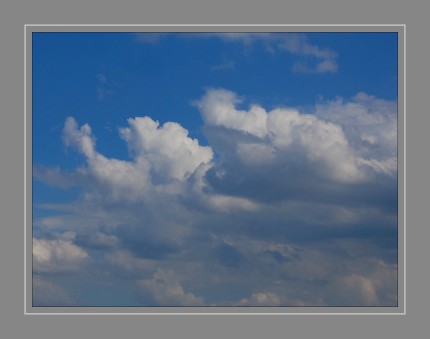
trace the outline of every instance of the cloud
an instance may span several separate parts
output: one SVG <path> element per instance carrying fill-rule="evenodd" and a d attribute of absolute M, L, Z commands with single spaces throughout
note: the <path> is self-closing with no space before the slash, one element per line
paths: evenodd
<path fill-rule="evenodd" d="M 397 306 L 397 267 L 385 263 L 381 261 L 372 261 L 374 269 L 370 272 L 356 273 L 352 273 L 348 275 L 337 277 L 326 287 L 325 295 L 328 303 L 333 306 L 345 306 L 349 305 L 354 306 Z"/>
<path fill-rule="evenodd" d="M 88 253 L 83 249 L 75 245 L 71 241 L 63 240 L 50 240 L 33 238 L 33 268 L 35 272 L 64 271 L 71 271 L 79 269 L 79 265 L 88 258 Z"/>
<path fill-rule="evenodd" d="M 163 180 L 176 179 L 182 181 L 186 179 L 202 164 L 209 163 L 213 157 L 213 153 L 210 147 L 200 146 L 197 140 L 188 137 L 188 131 L 178 124 L 173 122 L 168 122 L 160 127 L 158 122 L 153 121 L 150 117 L 138 118 L 132 119 L 128 119 L 129 128 L 124 128 L 120 130 L 122 138 L 126 141 L 132 154 L 137 162 L 141 159 L 150 163 L 153 175 L 157 175 Z"/>
<path fill-rule="evenodd" d="M 310 73 L 320 73 L 335 72 L 338 70 L 337 57 L 337 53 L 330 49 L 320 47 L 311 43 L 306 35 L 301 33 L 214 33 L 207 36 L 215 36 L 226 41 L 238 41 L 250 46 L 253 42 L 261 42 L 265 44 L 267 50 L 272 52 L 281 51 L 287 52 L 310 60 L 298 61 L 294 63 L 292 68 L 293 72 Z"/>
<path fill-rule="evenodd" d="M 73 146 L 84 155 L 89 158 L 93 158 L 95 155 L 94 146 L 95 148 L 95 140 L 92 136 L 91 128 L 88 124 L 84 124 L 81 128 L 79 128 L 75 119 L 71 117 L 68 117 L 65 122 L 63 130 L 63 141 L 66 146 Z"/>
<path fill-rule="evenodd" d="M 88 167 L 78 169 L 82 177 L 91 178 L 93 185 L 92 189 L 97 188 L 91 193 L 114 200 L 138 201 L 142 199 L 158 186 L 160 190 L 178 190 L 177 184 L 189 178 L 200 165 L 210 162 L 213 155 L 212 150 L 208 147 L 199 145 L 197 140 L 188 137 L 188 131 L 175 123 L 169 122 L 160 127 L 158 123 L 148 117 L 128 119 L 129 127 L 120 129 L 121 137 L 127 142 L 133 161 L 125 161 L 106 157 L 95 150 L 95 139 L 92 135 L 90 126 L 85 124 L 79 128 L 75 120 L 70 117 L 66 120 L 63 132 L 63 139 L 66 145 L 73 147 L 86 156 Z"/>
<path fill-rule="evenodd" d="M 173 122 L 168 122 L 162 125 L 148 117 L 128 118 L 129 127 L 120 129 L 120 136 L 127 144 L 132 161 L 108 158 L 96 151 L 95 146 L 95 138 L 91 132 L 91 127 L 85 124 L 79 128 L 74 118 L 70 117 L 66 119 L 63 131 L 63 139 L 66 146 L 73 147 L 86 157 L 87 166 L 78 168 L 77 173 L 62 175 L 57 171 L 50 169 L 38 169 L 37 177 L 52 184 L 58 183 L 64 185 L 80 184 L 88 190 L 85 195 L 86 201 L 101 200 L 108 202 L 124 202 L 135 203 L 144 201 L 150 205 L 155 203 L 168 204 L 172 197 L 188 195 L 192 198 L 198 198 L 200 204 L 206 208 L 225 211 L 238 208 L 250 210 L 256 208 L 255 204 L 247 199 L 220 194 L 208 194 L 210 190 L 204 178 L 206 171 L 212 167 L 213 155 L 212 147 L 200 146 L 197 140 L 188 137 L 188 131 L 178 124 Z"/>
<path fill-rule="evenodd" d="M 151 298 L 155 301 L 157 305 L 164 306 L 200 306 L 204 305 L 204 301 L 202 297 L 198 297 L 189 292 L 186 292 L 177 279 L 174 272 L 171 270 L 163 270 L 159 269 L 150 279 L 144 279 L 139 282 L 143 292 L 149 292 Z"/>
<path fill-rule="evenodd" d="M 340 99 L 334 103 L 318 104 L 315 114 L 303 113 L 291 108 L 278 108 L 268 111 L 256 104 L 251 105 L 248 110 L 240 110 L 235 107 L 244 101 L 233 92 L 223 89 L 208 89 L 205 95 L 195 103 L 203 118 L 210 143 L 215 150 L 223 154 L 226 165 L 236 168 L 261 166 L 274 170 L 281 167 L 285 169 L 290 168 L 294 171 L 309 172 L 314 175 L 338 182 L 352 183 L 367 181 L 373 172 L 394 175 L 396 171 L 396 139 L 393 133 L 396 127 L 396 117 L 395 104 L 383 101 L 361 94 L 354 98 L 351 103 L 344 103 Z M 370 148 L 363 139 L 370 139 L 374 142 Z M 380 141 L 382 147 L 377 147 Z M 236 164 L 229 164 L 230 160 Z"/>
<path fill-rule="evenodd" d="M 154 269 L 155 262 L 147 259 L 137 258 L 135 257 L 127 251 L 119 249 L 121 250 L 115 250 L 107 254 L 105 258 L 107 263 L 113 266 L 118 267 L 123 270 L 133 272 L 137 271 L 143 273 L 147 274 Z"/>
<path fill-rule="evenodd" d="M 250 298 L 244 298 L 239 301 L 236 306 L 282 306 L 283 304 L 280 297 L 274 293 L 270 292 L 256 292 L 258 293 L 253 293 Z"/>
<path fill-rule="evenodd" d="M 102 100 L 113 93 L 112 87 L 110 82 L 108 82 L 106 75 L 102 73 L 97 73 L 96 78 L 98 84 L 96 89 L 97 97 L 98 100 Z"/>
<path fill-rule="evenodd" d="M 66 118 L 63 131 L 63 142 L 83 156 L 84 163 L 72 172 L 64 172 L 59 168 L 37 167 L 35 177 L 63 188 L 75 185 L 81 188 L 81 195 L 73 203 L 39 205 L 50 213 L 34 220 L 34 272 L 49 283 L 61 285 L 47 277 L 68 274 L 66 287 L 75 286 L 84 277 L 96 286 L 108 282 L 114 287 L 106 293 L 106 300 L 117 297 L 108 294 L 118 286 L 128 286 L 130 295 L 138 290 L 141 305 L 189 306 L 198 305 L 284 306 L 365 305 L 395 305 L 397 300 L 397 225 L 396 140 L 393 136 L 396 119 L 396 104 L 361 93 L 350 99 L 319 100 L 312 111 L 281 107 L 268 110 L 256 104 L 246 108 L 239 108 L 245 99 L 226 89 L 209 89 L 195 104 L 202 116 L 209 146 L 203 146 L 195 139 L 190 138 L 186 129 L 175 122 L 160 123 L 148 117 L 128 118 L 126 126 L 119 129 L 120 138 L 128 147 L 129 159 L 121 160 L 105 156 L 96 149 L 96 138 L 88 124 L 79 125 L 74 118 Z M 79 304 L 85 303 L 69 288 L 67 292 Z"/>
<path fill-rule="evenodd" d="M 235 67 L 236 63 L 232 60 L 225 60 L 220 63 L 211 67 L 211 70 L 216 71 L 224 70 L 228 70 L 235 69 Z"/>
<path fill-rule="evenodd" d="M 248 112 L 235 109 L 235 105 L 240 103 L 242 100 L 233 92 L 222 89 L 209 89 L 204 97 L 195 103 L 201 113 L 204 120 L 207 125 L 222 126 L 246 132 L 259 137 L 264 137 L 267 133 L 266 122 L 267 114 L 260 106 L 252 106 Z"/>
<path fill-rule="evenodd" d="M 241 43 L 248 47 L 258 43 L 262 44 L 269 53 L 285 52 L 299 57 L 304 60 L 296 61 L 292 67 L 292 72 L 307 73 L 332 73 L 337 72 L 338 68 L 337 59 L 338 56 L 336 52 L 328 48 L 323 48 L 311 43 L 307 35 L 302 33 L 288 33 L 240 32 L 226 32 L 224 33 L 210 32 L 204 33 L 187 33 L 177 34 L 181 38 L 219 39 L 228 43 Z M 138 42 L 147 43 L 156 43 L 167 34 L 159 33 L 138 33 L 136 36 Z M 216 69 L 224 69 L 234 67 L 234 64 L 228 63 L 224 63 L 214 68 Z"/>
<path fill-rule="evenodd" d="M 297 62 L 293 65 L 293 72 L 315 73 L 336 72 L 338 68 L 336 61 L 337 55 L 335 52 L 329 49 L 319 47 L 310 43 L 306 35 L 295 33 L 288 33 L 278 45 L 278 47 L 291 53 L 307 57 L 308 56 L 314 57 L 317 61 L 316 65 L 310 66 L 305 61 Z"/>
<path fill-rule="evenodd" d="M 32 303 L 34 307 L 41 306 L 69 306 L 74 304 L 74 300 L 65 292 L 63 288 L 43 278 L 39 275 L 34 275 L 32 282 Z"/>
<path fill-rule="evenodd" d="M 50 167 L 42 166 L 35 164 L 32 172 L 34 177 L 39 180 L 49 184 L 55 186 L 65 189 L 75 185 L 79 181 L 79 177 L 74 173 L 67 173 L 63 171 L 58 167 Z"/>

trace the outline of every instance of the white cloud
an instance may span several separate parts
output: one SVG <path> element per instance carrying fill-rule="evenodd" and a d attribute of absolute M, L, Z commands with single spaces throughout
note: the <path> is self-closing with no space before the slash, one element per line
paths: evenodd
<path fill-rule="evenodd" d="M 197 140 L 188 137 L 188 131 L 176 123 L 169 122 L 160 127 L 158 123 L 148 117 L 128 119 L 129 127 L 120 129 L 121 137 L 126 141 L 133 158 L 132 162 L 106 157 L 95 150 L 95 139 L 92 135 L 90 126 L 86 124 L 79 128 L 74 118 L 68 118 L 65 123 L 63 140 L 67 146 L 72 146 L 86 156 L 88 167 L 79 169 L 79 173 L 86 178 L 90 178 L 97 187 L 96 191 L 90 194 L 115 201 L 123 200 L 128 201 L 139 201 L 156 190 L 161 191 L 169 191 L 178 193 L 178 183 L 187 180 L 200 165 L 209 163 L 212 159 L 213 153 L 210 147 L 200 146 Z"/>
<path fill-rule="evenodd" d="M 268 111 L 257 105 L 253 105 L 247 110 L 239 110 L 234 107 L 242 101 L 234 92 L 221 89 L 208 89 L 205 95 L 196 104 L 201 113 L 206 125 L 221 127 L 245 133 L 257 139 L 243 142 L 234 141 L 227 147 L 236 144 L 238 156 L 248 165 L 252 163 L 267 163 L 277 159 L 286 159 L 291 162 L 298 158 L 309 163 L 308 167 L 314 167 L 326 177 L 342 182 L 358 182 L 365 179 L 365 173 L 360 169 L 360 165 L 367 165 L 371 164 L 358 157 L 355 150 L 351 146 L 341 125 L 336 122 L 321 118 L 317 115 L 305 114 L 293 109 L 279 108 Z M 232 134 L 225 133 L 223 137 L 238 138 Z M 377 165 L 368 167 L 377 169 Z"/>
<path fill-rule="evenodd" d="M 371 154 L 380 158 L 384 157 L 388 158 L 396 155 L 397 145 L 397 103 L 394 101 L 390 101 L 379 99 L 364 93 L 359 93 L 349 101 L 339 97 L 334 100 L 328 101 L 321 101 L 317 103 L 315 114 L 318 118 L 323 120 L 334 121 L 342 127 L 346 134 L 350 143 L 355 146 L 362 156 Z"/>
<path fill-rule="evenodd" d="M 249 111 L 236 110 L 235 105 L 243 101 L 233 92 L 222 89 L 209 89 L 204 97 L 195 103 L 201 113 L 204 120 L 207 125 L 222 126 L 246 132 L 261 137 L 265 136 L 267 132 L 266 122 L 267 116 L 266 112 L 260 106 L 252 106 Z"/>
<path fill-rule="evenodd" d="M 164 270 L 158 269 L 156 273 L 149 279 L 142 279 L 139 283 L 143 291 L 150 295 L 148 296 L 153 299 L 159 306 L 200 306 L 204 305 L 204 301 L 202 297 L 198 297 L 191 293 L 184 290 L 177 278 L 173 270 Z"/>
<path fill-rule="evenodd" d="M 71 117 L 67 117 L 63 130 L 63 140 L 66 146 L 74 147 L 80 152 L 84 155 L 89 158 L 93 158 L 95 155 L 95 140 L 92 135 L 91 128 L 88 124 L 85 124 L 79 128 L 75 119 Z"/>
<path fill-rule="evenodd" d="M 83 249 L 75 245 L 71 241 L 65 240 L 50 240 L 33 238 L 33 259 L 34 271 L 38 272 L 61 271 L 65 271 L 76 270 L 83 261 L 88 258 L 88 253 Z"/>
<path fill-rule="evenodd" d="M 277 147 L 282 151 L 287 151 L 287 155 L 290 148 L 295 148 L 305 153 L 311 165 L 320 166 L 327 176 L 335 180 L 346 182 L 354 182 L 363 180 L 364 176 L 357 166 L 357 162 L 341 127 L 335 123 L 323 121 L 312 115 L 306 114 L 301 114 L 297 111 L 281 109 L 276 109 L 268 113 L 268 124 L 273 145 Z"/>
<path fill-rule="evenodd" d="M 213 153 L 210 147 L 200 146 L 197 140 L 188 137 L 188 131 L 178 124 L 173 122 L 168 122 L 160 127 L 158 122 L 153 121 L 150 117 L 138 117 L 134 119 L 128 119 L 129 128 L 124 128 L 120 130 L 122 138 L 126 141 L 132 154 L 134 155 L 136 161 L 142 159 L 150 163 L 153 171 L 165 180 L 176 179 L 182 181 L 186 179 L 202 164 L 209 163 L 213 157 Z"/>
<path fill-rule="evenodd" d="M 86 124 L 79 128 L 74 118 L 67 118 L 64 130 L 64 140 L 66 145 L 75 147 L 79 151 L 86 156 L 88 166 L 79 168 L 74 177 L 78 177 L 77 183 L 82 182 L 88 190 L 84 196 L 87 201 L 100 200 L 114 202 L 145 202 L 149 205 L 166 205 L 172 197 L 183 195 L 187 192 L 192 193 L 192 197 L 197 198 L 202 206 L 211 209 L 225 212 L 238 209 L 252 210 L 258 207 L 248 199 L 212 193 L 204 178 L 206 172 L 212 167 L 213 152 L 210 146 L 200 146 L 197 140 L 188 137 L 188 131 L 178 124 L 173 122 L 168 122 L 161 126 L 155 121 L 148 117 L 138 117 L 133 119 L 128 119 L 129 127 L 120 129 L 120 134 L 127 144 L 133 160 L 127 161 L 106 157 L 95 150 L 95 139 L 92 135 L 90 126 Z M 62 182 L 58 177 L 54 182 L 49 180 L 50 176 L 46 173 L 38 175 L 52 183 L 57 181 Z M 45 223 L 49 221 L 44 219 L 38 222 Z"/>

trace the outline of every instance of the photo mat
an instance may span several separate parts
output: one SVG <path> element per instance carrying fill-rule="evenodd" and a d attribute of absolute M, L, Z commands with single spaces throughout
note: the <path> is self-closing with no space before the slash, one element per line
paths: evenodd
<path fill-rule="evenodd" d="M 27 157 L 30 153 L 32 169 L 27 175 L 32 209 L 27 230 L 27 306 L 32 312 L 173 313 L 311 313 L 395 313 L 403 310 L 403 166 L 403 27 L 330 26 L 206 27 L 47 27 L 27 26 Z"/>

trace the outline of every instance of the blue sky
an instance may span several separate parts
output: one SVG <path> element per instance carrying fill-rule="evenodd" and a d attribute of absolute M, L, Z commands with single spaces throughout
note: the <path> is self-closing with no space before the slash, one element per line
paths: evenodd
<path fill-rule="evenodd" d="M 225 306 L 393 306 L 397 301 L 397 33 L 131 33 L 32 33 L 33 198 L 33 301 L 35 305 L 115 306 Z"/>

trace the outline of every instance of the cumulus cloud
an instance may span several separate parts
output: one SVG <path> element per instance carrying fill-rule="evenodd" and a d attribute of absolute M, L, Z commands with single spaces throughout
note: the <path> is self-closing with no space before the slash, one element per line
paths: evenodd
<path fill-rule="evenodd" d="M 88 253 L 83 249 L 77 246 L 68 240 L 50 240 L 33 238 L 33 268 L 35 272 L 64 271 L 79 270 L 79 265 L 86 259 L 88 258 Z"/>
<path fill-rule="evenodd" d="M 165 180 L 176 179 L 182 181 L 186 179 L 202 164 L 209 163 L 213 157 L 213 153 L 210 147 L 200 146 L 197 140 L 188 137 L 188 131 L 178 124 L 173 122 L 168 122 L 160 127 L 158 123 L 148 117 L 138 118 L 128 120 L 130 127 L 121 129 L 121 135 L 128 145 L 130 150 L 136 161 L 148 161 L 151 165 L 152 172 Z"/>
<path fill-rule="evenodd" d="M 163 270 L 159 269 L 150 279 L 145 279 L 140 281 L 140 285 L 143 291 L 149 292 L 151 298 L 153 298 L 157 305 L 164 306 L 200 306 L 204 305 L 204 301 L 202 297 L 196 297 L 193 293 L 187 292 L 183 288 L 172 270 Z"/>
<path fill-rule="evenodd" d="M 58 168 L 37 168 L 35 177 L 63 188 L 75 185 L 82 187 L 82 195 L 72 204 L 43 206 L 60 212 L 36 219 L 33 246 L 34 271 L 46 280 L 46 274 L 75 272 L 90 265 L 95 269 L 94 279 L 101 283 L 101 277 L 113 277 L 139 289 L 144 305 L 190 306 L 197 305 L 281 306 L 318 305 L 396 305 L 396 272 L 397 200 L 395 180 L 396 169 L 395 104 L 361 93 L 349 100 L 338 98 L 332 101 L 319 101 L 312 113 L 293 108 L 275 108 L 270 111 L 255 103 L 247 109 L 237 108 L 245 100 L 225 89 L 208 89 L 205 95 L 195 103 L 204 121 L 203 129 L 210 146 L 203 146 L 195 139 L 190 138 L 186 129 L 177 123 L 169 122 L 162 124 L 147 117 L 130 118 L 119 134 L 129 149 L 129 160 L 121 160 L 105 156 L 97 150 L 95 137 L 88 123 L 79 126 L 74 118 L 67 118 L 63 131 L 63 142 L 83 155 L 84 163 L 73 172 L 64 173 Z M 57 290 L 58 299 L 67 298 Z"/>
<path fill-rule="evenodd" d="M 225 156 L 229 158 L 239 159 L 247 165 L 272 164 L 279 167 L 280 164 L 299 167 L 303 171 L 305 166 L 316 174 L 340 182 L 361 182 L 367 180 L 369 172 L 388 174 L 396 173 L 395 147 L 396 143 L 395 133 L 396 121 L 395 104 L 383 101 L 361 94 L 354 98 L 351 104 L 339 102 L 318 105 L 315 114 L 304 113 L 291 108 L 276 108 L 267 112 L 263 107 L 254 104 L 247 110 L 241 110 L 236 108 L 243 100 L 233 92 L 223 89 L 208 89 L 205 95 L 195 103 L 202 115 L 206 126 L 211 127 L 209 137 L 217 151 L 231 153 L 234 148 L 237 154 Z M 373 141 L 372 147 L 366 147 L 362 138 Z M 248 136 L 240 136 L 232 132 L 239 132 Z M 382 137 L 378 131 L 378 127 L 382 128 Z M 381 148 L 376 146 L 380 139 Z M 213 126 L 219 129 L 214 131 Z"/>
<path fill-rule="evenodd" d="M 197 140 L 188 137 L 188 131 L 176 123 L 169 122 L 160 127 L 158 123 L 148 117 L 128 119 L 129 127 L 120 129 L 121 137 L 126 141 L 133 157 L 132 161 L 126 161 L 106 157 L 95 150 L 95 139 L 92 135 L 90 126 L 85 124 L 79 128 L 74 118 L 69 117 L 66 121 L 64 128 L 63 138 L 66 145 L 74 147 L 86 157 L 88 167 L 80 168 L 79 172 L 82 176 L 92 178 L 103 195 L 115 200 L 121 200 L 136 201 L 141 199 L 158 185 L 161 190 L 175 190 L 175 182 L 182 182 L 189 178 L 199 166 L 210 162 L 213 155 L 211 148 L 199 145 Z"/>
<path fill-rule="evenodd" d="M 65 122 L 63 130 L 63 141 L 66 146 L 73 146 L 84 155 L 89 158 L 93 158 L 95 155 L 95 149 L 94 151 L 95 144 L 95 140 L 92 134 L 91 127 L 87 124 L 85 124 L 79 128 L 75 119 L 71 117 L 68 117 Z"/>
<path fill-rule="evenodd" d="M 397 267 L 386 263 L 380 260 L 370 259 L 363 261 L 369 265 L 364 269 L 363 263 L 359 266 L 363 266 L 355 272 L 334 278 L 324 291 L 327 303 L 333 306 L 397 306 Z"/>
<path fill-rule="evenodd" d="M 205 174 L 213 166 L 213 149 L 208 146 L 201 146 L 197 140 L 188 137 L 188 131 L 177 123 L 169 122 L 162 125 L 148 117 L 128 118 L 129 127 L 120 128 L 120 136 L 127 144 L 131 158 L 129 161 L 106 157 L 96 150 L 96 140 L 91 131 L 91 127 L 87 123 L 79 127 L 74 118 L 70 117 L 66 119 L 63 131 L 63 140 L 66 146 L 72 147 L 85 156 L 87 166 L 79 167 L 76 172 L 65 173 L 60 170 L 40 167 L 36 172 L 37 178 L 51 184 L 63 187 L 75 185 L 81 185 L 85 190 L 84 198 L 88 203 L 98 200 L 107 203 L 145 203 L 149 205 L 155 205 L 159 202 L 164 205 L 168 204 L 170 200 L 181 196 L 184 201 L 198 199 L 201 206 L 209 210 L 226 211 L 238 209 L 252 210 L 258 207 L 248 199 L 212 192 L 205 179 Z M 43 219 L 38 223 L 45 223 L 48 221 Z"/>
<path fill-rule="evenodd" d="M 343 129 L 348 137 L 350 143 L 354 145 L 363 156 L 370 154 L 386 158 L 395 157 L 397 148 L 397 103 L 393 101 L 382 100 L 365 93 L 359 93 L 348 101 L 340 97 L 334 100 L 326 101 L 322 100 L 316 104 L 315 115 L 319 118 L 325 120 L 336 121 Z"/>

